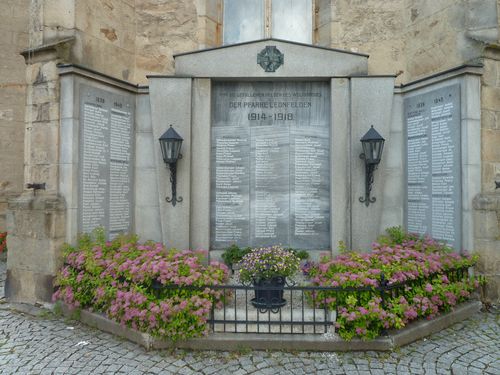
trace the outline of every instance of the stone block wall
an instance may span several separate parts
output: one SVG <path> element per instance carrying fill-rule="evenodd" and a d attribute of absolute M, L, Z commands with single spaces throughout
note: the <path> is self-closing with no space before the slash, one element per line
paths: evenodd
<path fill-rule="evenodd" d="M 403 38 L 405 26 L 403 20 L 404 0 L 392 0 L 386 1 L 370 0 L 362 1 L 340 0 L 321 0 L 316 3 L 317 7 L 318 43 L 324 46 L 343 49 L 369 54 L 369 74 L 398 74 L 405 69 L 405 42 Z"/>
<path fill-rule="evenodd" d="M 496 0 L 442 0 L 437 2 L 429 0 L 422 1 L 406 0 L 403 14 L 405 26 L 405 38 L 406 44 L 405 53 L 407 62 L 403 77 L 403 81 L 410 81 L 423 76 L 467 63 L 478 61 L 484 48 L 484 43 L 495 42 L 498 38 L 498 21 Z"/>
<path fill-rule="evenodd" d="M 136 20 L 137 24 L 136 45 L 136 73 L 133 80 L 140 83 L 146 83 L 146 75 L 153 73 L 172 74 L 174 70 L 173 54 L 198 49 L 198 35 L 205 35 L 210 32 L 211 24 L 202 14 L 210 11 L 207 6 L 211 1 L 198 1 L 192 0 L 160 2 L 147 0 L 138 0 L 136 4 Z M 205 22 L 205 27 L 198 28 L 198 15 L 201 21 Z M 197 5 L 203 13 L 197 14 Z M 200 44 L 207 43 L 204 36 Z"/>
<path fill-rule="evenodd" d="M 496 193 L 500 194 L 500 189 L 496 188 L 495 180 L 500 182 L 500 47 L 496 47 L 492 46 L 485 51 L 485 58 L 483 59 L 484 69 L 484 73 L 481 80 L 482 85 L 481 100 L 482 140 L 482 191 L 485 193 Z"/>
<path fill-rule="evenodd" d="M 387 1 L 375 0 L 354 1 L 350 0 L 315 0 L 315 42 L 322 46 L 359 51 L 370 55 L 370 74 L 398 74 L 397 83 L 403 83 L 475 60 L 479 58 L 485 43 L 498 41 L 498 9 L 496 0 L 445 0 L 439 1 L 391 0 Z M 127 0 L 100 0 L 78 1 L 34 0 L 37 7 L 40 26 L 37 38 L 38 44 L 50 43 L 69 37 L 76 38 L 70 61 L 118 78 L 142 84 L 147 82 L 146 74 L 169 74 L 173 72 L 173 55 L 202 48 L 221 46 L 222 42 L 222 0 L 183 0 L 179 1 Z"/>
<path fill-rule="evenodd" d="M 28 6 L 29 0 L 1 0 L 0 5 L 0 13 L 2 17 L 0 25 L 0 162 L 0 232 L 4 232 L 6 228 L 5 214 L 8 198 L 19 194 L 23 188 L 23 155 L 24 133 L 25 101 L 26 86 L 25 81 L 25 68 L 24 59 L 19 53 L 28 46 L 28 14 L 25 10 Z"/>
<path fill-rule="evenodd" d="M 73 49 L 72 62 L 79 64 L 120 79 L 133 81 L 136 58 L 135 40 L 136 36 L 136 27 L 135 0 L 87 0 L 85 1 L 75 1 L 75 19 L 74 23 L 76 42 Z"/>
<path fill-rule="evenodd" d="M 25 155 L 25 183 L 46 183 L 46 193 L 57 194 L 58 178 L 59 140 L 59 79 L 56 65 L 58 61 L 48 56 L 48 60 L 37 61 L 28 66 L 26 71 L 27 77 L 26 130 L 24 135 L 26 144 Z"/>

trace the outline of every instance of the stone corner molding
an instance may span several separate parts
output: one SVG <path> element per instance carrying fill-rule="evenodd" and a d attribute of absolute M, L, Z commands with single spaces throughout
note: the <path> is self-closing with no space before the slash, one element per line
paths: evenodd
<path fill-rule="evenodd" d="M 76 40 L 75 36 L 59 40 L 39 46 L 31 48 L 26 49 L 20 52 L 20 53 L 24 58 L 27 64 L 39 62 L 48 61 L 56 59 L 64 61 L 69 61 L 70 51 Z"/>
<path fill-rule="evenodd" d="M 284 54 L 275 46 L 267 46 L 257 54 L 257 64 L 261 66 L 265 72 L 275 72 L 280 66 L 284 64 Z"/>

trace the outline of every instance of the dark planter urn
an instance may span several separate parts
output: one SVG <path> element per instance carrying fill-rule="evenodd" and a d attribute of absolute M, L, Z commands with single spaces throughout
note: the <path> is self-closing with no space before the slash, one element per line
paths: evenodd
<path fill-rule="evenodd" d="M 276 313 L 280 310 L 280 308 L 286 305 L 286 300 L 283 298 L 285 282 L 286 277 L 277 276 L 270 279 L 264 279 L 254 280 L 253 284 L 254 284 L 255 297 L 251 301 L 253 306 L 259 309 L 259 312 L 266 312 L 270 310 L 271 312 Z"/>

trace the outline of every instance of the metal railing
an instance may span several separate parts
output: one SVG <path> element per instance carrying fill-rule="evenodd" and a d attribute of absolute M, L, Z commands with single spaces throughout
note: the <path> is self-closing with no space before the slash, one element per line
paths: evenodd
<path fill-rule="evenodd" d="M 197 287 L 189 286 L 162 285 L 158 283 L 153 283 L 153 287 L 157 292 L 164 291 L 171 291 L 177 293 L 182 289 L 187 294 L 194 292 L 215 295 L 220 302 L 212 305 L 210 316 L 208 322 L 211 332 L 238 333 L 317 334 L 333 333 L 338 310 L 346 305 L 347 297 L 354 296 L 358 301 L 379 297 L 384 309 L 388 300 L 403 295 L 406 287 L 421 286 L 434 277 L 446 275 L 451 282 L 462 280 L 468 276 L 468 268 L 464 267 L 430 275 L 426 277 L 399 283 L 389 284 L 382 273 L 377 287 L 338 287 L 304 286 L 289 284 L 279 286 L 271 285 L 254 286 L 250 285 L 217 285 Z"/>

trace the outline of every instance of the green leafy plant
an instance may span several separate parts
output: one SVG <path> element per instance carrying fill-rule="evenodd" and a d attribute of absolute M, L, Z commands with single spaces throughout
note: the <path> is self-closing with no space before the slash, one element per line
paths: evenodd
<path fill-rule="evenodd" d="M 305 260 L 309 259 L 310 255 L 308 251 L 290 248 L 287 250 L 291 252 L 300 260 Z"/>
<path fill-rule="evenodd" d="M 233 244 L 225 249 L 221 256 L 224 262 L 228 267 L 232 267 L 241 261 L 245 255 L 251 251 L 250 247 L 241 248 L 235 244 Z"/>

